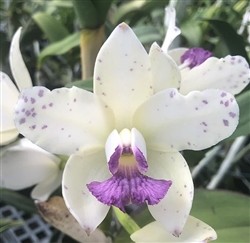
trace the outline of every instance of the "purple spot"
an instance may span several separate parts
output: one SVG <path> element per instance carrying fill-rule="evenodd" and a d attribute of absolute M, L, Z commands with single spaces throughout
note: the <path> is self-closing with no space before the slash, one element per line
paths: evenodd
<path fill-rule="evenodd" d="M 223 119 L 223 122 L 224 126 L 229 126 L 229 121 L 225 119 Z"/>
<path fill-rule="evenodd" d="M 206 131 L 208 130 L 203 130 L 204 133 L 208 132 Z"/>
<path fill-rule="evenodd" d="M 28 102 L 28 98 L 26 97 L 24 97 L 24 102 L 27 103 Z"/>
<path fill-rule="evenodd" d="M 99 81 L 102 79 L 99 77 L 95 78 Z"/>
<path fill-rule="evenodd" d="M 27 110 L 26 113 L 25 111 L 26 116 L 30 116 L 31 112 Z"/>
<path fill-rule="evenodd" d="M 15 111 L 15 114 L 19 114 L 19 111 Z"/>
<path fill-rule="evenodd" d="M 233 102 L 234 100 L 234 98 L 230 98 L 230 101 Z"/>
<path fill-rule="evenodd" d="M 46 105 L 44 105 L 43 104 L 42 109 L 46 109 Z"/>
<path fill-rule="evenodd" d="M 150 89 L 153 89 L 152 85 L 151 87 L 150 85 Z"/>
<path fill-rule="evenodd" d="M 221 93 L 221 97 L 223 97 L 227 96 L 227 93 L 223 92 Z"/>
<path fill-rule="evenodd" d="M 25 112 L 25 111 L 24 107 L 21 111 L 24 112 Z"/>
<path fill-rule="evenodd" d="M 243 61 L 240 59 L 238 59 L 238 63 L 241 63 Z"/>
<path fill-rule="evenodd" d="M 97 60 L 101 63 L 103 61 L 100 59 Z"/>
<path fill-rule="evenodd" d="M 76 151 L 79 151 L 79 148 L 76 148 Z"/>
<path fill-rule="evenodd" d="M 32 117 L 34 117 L 38 114 L 36 113 L 34 113 L 33 112 Z"/>
<path fill-rule="evenodd" d="M 220 104 L 224 104 L 223 99 L 222 101 L 221 99 Z"/>
<path fill-rule="evenodd" d="M 47 125 L 43 125 L 42 128 L 42 129 L 46 129 L 48 126 Z"/>
<path fill-rule="evenodd" d="M 229 112 L 229 116 L 233 118 L 237 115 L 233 112 Z"/>
<path fill-rule="evenodd" d="M 227 101 L 224 103 L 225 107 L 228 107 L 229 103 L 229 101 Z"/>
<path fill-rule="evenodd" d="M 52 107 L 53 105 L 53 103 L 49 103 L 49 106 Z"/>
<path fill-rule="evenodd" d="M 175 95 L 175 92 L 173 91 L 172 90 L 169 94 L 169 95 L 172 99 Z"/>
<path fill-rule="evenodd" d="M 184 185 L 184 188 L 187 188 L 187 185 Z"/>
<path fill-rule="evenodd" d="M 192 145 L 190 144 L 192 143 L 188 142 L 187 141 L 188 145 Z"/>
<path fill-rule="evenodd" d="M 201 101 L 205 104 L 208 104 L 208 101 L 206 100 Z"/>
<path fill-rule="evenodd" d="M 33 98 L 30 99 L 32 104 L 33 104 L 37 101 Z"/>
<path fill-rule="evenodd" d="M 207 126 L 207 123 L 203 122 L 201 124 L 205 126 Z"/>
<path fill-rule="evenodd" d="M 33 108 L 29 111 L 33 112 L 34 110 L 34 108 Z"/>
<path fill-rule="evenodd" d="M 36 127 L 36 125 L 33 125 L 29 127 L 30 129 L 34 130 Z"/>
<path fill-rule="evenodd" d="M 61 128 L 61 130 L 64 130 L 64 128 Z"/>
<path fill-rule="evenodd" d="M 72 135 L 68 135 L 68 138 L 72 137 L 70 136 Z"/>
<path fill-rule="evenodd" d="M 19 123 L 20 125 L 25 123 L 26 122 L 25 118 L 21 118 L 19 121 Z"/>
<path fill-rule="evenodd" d="M 68 188 L 65 184 L 64 187 L 64 189 L 68 190 Z"/>
<path fill-rule="evenodd" d="M 39 90 L 38 95 L 39 97 L 43 97 L 44 93 L 44 90 Z"/>
<path fill-rule="evenodd" d="M 198 110 L 198 107 L 195 107 L 195 110 Z"/>
<path fill-rule="evenodd" d="M 130 70 L 131 71 L 133 71 L 132 67 Z"/>
<path fill-rule="evenodd" d="M 107 95 L 103 92 L 102 95 L 105 96 Z"/>

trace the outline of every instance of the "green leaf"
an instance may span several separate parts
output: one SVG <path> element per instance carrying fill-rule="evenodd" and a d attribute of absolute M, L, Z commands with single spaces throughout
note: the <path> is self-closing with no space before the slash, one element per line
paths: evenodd
<path fill-rule="evenodd" d="M 203 35 L 202 32 L 201 27 L 200 27 L 198 22 L 196 21 L 187 21 L 181 25 L 181 33 L 186 39 L 191 47 L 200 46 Z"/>
<path fill-rule="evenodd" d="M 38 64 L 40 67 L 45 57 L 52 55 L 61 55 L 66 53 L 73 48 L 79 46 L 80 44 L 80 32 L 78 32 L 73 34 L 72 34 L 61 40 L 53 43 L 49 45 L 45 48 L 43 49 L 38 58 Z"/>
<path fill-rule="evenodd" d="M 2 188 L 0 188 L 0 196 L 1 194 L 0 200 L 6 203 L 15 207 L 20 210 L 22 210 L 28 213 L 37 213 L 36 207 L 35 206 L 33 200 L 30 199 L 14 191 L 8 189 Z"/>
<path fill-rule="evenodd" d="M 8 219 L 0 219 L 0 233 L 3 233 L 4 231 L 9 229 L 10 228 L 17 226 L 23 225 L 24 223 L 19 221 Z"/>
<path fill-rule="evenodd" d="M 116 207 L 112 207 L 115 214 L 118 220 L 126 231 L 131 235 L 132 234 L 140 229 L 140 228 L 136 223 L 128 214 L 124 213 L 119 209 Z"/>
<path fill-rule="evenodd" d="M 223 141 L 225 141 L 234 139 L 237 137 L 250 134 L 250 115 L 249 111 L 250 103 L 250 90 L 247 91 L 237 96 L 236 99 L 240 109 L 240 112 L 239 123 L 234 133 L 226 140 Z"/>
<path fill-rule="evenodd" d="M 64 25 L 56 19 L 50 15 L 42 12 L 39 12 L 35 14 L 34 13 L 33 18 L 34 20 L 37 24 L 43 31 L 46 37 L 52 42 L 60 41 L 62 39 L 68 36 L 69 34 L 68 30 L 64 27 Z"/>
<path fill-rule="evenodd" d="M 215 242 L 221 242 L 225 243 L 230 242 L 249 242 L 249 233 L 250 221 L 249 212 L 250 202 L 250 198 L 241 194 L 227 191 L 215 191 L 197 190 L 194 195 L 195 195 L 192 209 L 190 214 L 204 221 L 208 224 L 214 228 L 218 235 L 218 240 Z M 248 228 L 248 231 L 245 229 Z"/>
<path fill-rule="evenodd" d="M 103 1 L 97 0 L 72 0 L 73 6 L 77 17 L 81 28 L 84 29 L 96 29 L 100 27 L 105 21 L 108 11 L 113 0 L 107 0 Z"/>
<path fill-rule="evenodd" d="M 162 39 L 163 39 L 157 28 L 156 28 L 152 26 L 137 26 L 133 28 L 133 30 L 136 35 L 139 39 L 142 44 L 144 45 L 148 44 L 152 44 L 154 42 L 162 43 Z"/>
<path fill-rule="evenodd" d="M 93 80 L 94 79 L 90 78 L 85 80 L 80 80 L 72 82 L 67 84 L 66 87 L 70 88 L 74 86 L 79 87 L 77 88 L 85 89 L 85 90 L 93 92 Z"/>
<path fill-rule="evenodd" d="M 236 31 L 234 30 L 230 24 L 226 22 L 221 20 L 209 19 L 204 19 L 204 21 L 207 21 L 212 27 L 217 34 L 228 48 L 229 52 L 228 54 L 235 55 L 240 55 L 244 57 L 249 63 L 249 59 L 246 51 L 245 48 L 244 40 L 243 40 L 242 36 L 238 35 Z"/>

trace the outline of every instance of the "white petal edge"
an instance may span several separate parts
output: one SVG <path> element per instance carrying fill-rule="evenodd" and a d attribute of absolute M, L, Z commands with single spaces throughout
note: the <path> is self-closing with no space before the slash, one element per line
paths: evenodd
<path fill-rule="evenodd" d="M 137 149 L 139 149 L 142 153 L 146 160 L 147 158 L 147 150 L 146 143 L 142 135 L 136 128 L 132 128 L 131 133 L 131 146 L 134 153 L 135 154 Z"/>
<path fill-rule="evenodd" d="M 132 129 L 132 117 L 135 109 L 149 97 L 153 94 L 152 77 L 149 57 L 146 51 L 130 27 L 123 23 L 117 26 L 103 45 L 98 54 L 95 65 L 94 74 L 94 93 L 103 99 L 112 109 L 114 113 L 116 121 L 116 128 L 119 132 L 124 128 Z"/>
<path fill-rule="evenodd" d="M 43 202 L 47 200 L 52 193 L 53 192 L 61 185 L 62 179 L 62 175 L 63 171 L 58 169 L 57 173 L 55 173 L 51 175 L 44 180 L 42 181 L 38 184 L 33 189 L 31 193 L 31 198 L 35 199 L 33 200 L 38 200 L 39 202 Z"/>
<path fill-rule="evenodd" d="M 181 57 L 185 52 L 189 50 L 188 48 L 176 48 L 174 49 L 173 49 L 167 52 L 167 53 L 175 62 L 178 66 L 181 65 Z"/>
<path fill-rule="evenodd" d="M 182 155 L 178 152 L 169 152 L 165 153 L 148 150 L 148 168 L 147 175 L 151 177 L 156 179 L 160 179 L 171 180 L 172 184 L 164 198 L 156 205 L 148 206 L 149 210 L 154 218 L 160 223 L 169 231 L 176 236 L 180 235 L 186 222 L 188 216 L 191 209 L 193 198 L 193 193 L 194 189 L 192 177 L 188 166 L 185 160 Z"/>
<path fill-rule="evenodd" d="M 177 27 L 176 27 L 175 23 L 176 17 L 176 13 L 175 8 L 169 6 L 165 8 L 165 21 L 164 21 L 167 31 L 166 29 L 166 34 L 162 47 L 163 50 L 166 54 L 168 51 L 168 49 L 173 40 L 181 33 L 180 29 Z"/>
<path fill-rule="evenodd" d="M 46 154 L 39 151 L 24 149 L 17 148 L 14 146 L 9 146 L 5 149 L 0 161 L 2 173 L 0 175 L 0 179 L 2 187 L 14 190 L 18 190 L 26 188 L 34 185 L 44 180 L 58 171 L 58 165 L 52 160 Z"/>
<path fill-rule="evenodd" d="M 114 118 L 112 110 L 97 96 L 92 93 L 76 87 L 69 88 L 62 88 L 49 91 L 46 87 L 36 87 L 25 89 L 21 92 L 18 102 L 15 107 L 15 124 L 20 133 L 42 148 L 52 153 L 70 155 L 76 153 L 80 154 L 90 152 L 103 147 L 108 136 L 114 127 Z"/>
<path fill-rule="evenodd" d="M 1 113 L 1 123 L 0 130 L 1 132 L 9 130 L 15 129 L 14 120 L 14 107 L 18 99 L 19 92 L 18 91 L 16 87 L 7 74 L 0 72 L 0 89 L 1 97 L 0 101 Z"/>
<path fill-rule="evenodd" d="M 12 74 L 18 87 L 20 91 L 25 88 L 31 87 L 32 85 L 32 81 L 30 77 L 29 73 L 25 64 L 22 57 L 20 50 L 20 43 L 19 45 L 22 28 L 21 26 L 15 33 L 12 40 L 10 48 L 10 53 L 9 57 Z"/>
<path fill-rule="evenodd" d="M 11 129 L 13 130 L 9 130 L 2 132 L 0 132 L 0 146 L 7 145 L 16 140 L 19 134 L 19 132 L 15 129 Z"/>
<path fill-rule="evenodd" d="M 150 49 L 149 55 L 151 63 L 152 74 L 153 80 L 153 85 L 154 93 L 155 93 L 168 88 L 177 88 L 177 90 L 180 86 L 181 80 L 181 75 L 178 67 L 171 57 L 164 53 L 162 49 L 155 43 L 153 43 Z"/>
<path fill-rule="evenodd" d="M 219 59 L 214 57 L 208 58 L 205 62 L 183 74 L 181 84 L 180 93 L 186 94 L 194 90 L 199 90 L 212 89 L 220 89 L 235 95 L 242 91 L 249 83 L 250 79 L 250 75 L 249 66 L 247 62 L 244 57 L 238 56 L 231 56 L 229 55 L 224 58 Z"/>
<path fill-rule="evenodd" d="M 110 207 L 99 202 L 91 193 L 85 185 L 93 181 L 104 181 L 110 177 L 110 173 L 107 166 L 105 153 L 104 149 L 94 154 L 84 156 L 72 155 L 69 159 L 64 170 L 63 176 L 62 187 L 62 191 L 65 202 L 70 212 L 75 218 L 79 223 L 84 230 L 89 234 L 94 231 L 97 227 L 103 220 L 107 214 Z"/>
<path fill-rule="evenodd" d="M 134 125 L 143 135 L 148 148 L 159 151 L 167 151 L 173 149 L 180 151 L 185 149 L 200 150 L 207 148 L 230 136 L 236 128 L 238 124 L 239 114 L 239 108 L 234 96 L 229 93 L 220 90 L 210 89 L 202 91 L 193 91 L 185 96 L 181 95 L 176 89 L 167 89 L 156 94 L 149 99 L 142 105 L 137 110 L 134 117 Z"/>
<path fill-rule="evenodd" d="M 159 223 L 155 221 L 145 226 L 131 235 L 132 240 L 137 243 L 144 243 L 149 242 L 160 243 L 160 242 L 164 243 L 168 242 L 175 243 L 173 242 L 194 243 L 199 243 L 201 242 L 206 243 L 217 239 L 217 235 L 214 229 L 205 223 L 198 219 L 192 216 L 189 216 L 186 224 L 184 229 L 182 233 L 178 238 L 174 236 L 169 232 Z"/>

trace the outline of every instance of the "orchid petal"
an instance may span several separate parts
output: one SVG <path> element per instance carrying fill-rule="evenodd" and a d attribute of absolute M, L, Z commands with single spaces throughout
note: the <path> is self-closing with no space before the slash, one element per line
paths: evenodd
<path fill-rule="evenodd" d="M 14 108 L 16 101 L 17 103 L 19 93 L 16 87 L 11 80 L 8 75 L 2 72 L 0 72 L 0 80 L 1 96 L 0 103 L 2 116 L 1 114 L 1 125 L 0 130 L 1 132 L 13 129 L 15 129 L 14 121 Z"/>
<path fill-rule="evenodd" d="M 15 109 L 16 116 L 15 121 L 16 126 L 20 133 L 21 133 L 39 146 L 50 152 L 58 154 L 65 154 L 69 155 L 76 153 L 92 152 L 97 148 L 103 147 L 106 139 L 109 134 L 113 129 L 114 125 L 114 121 L 112 111 L 100 98 L 93 94 L 82 89 L 74 87 L 70 89 L 65 88 L 57 89 L 50 91 L 44 87 L 35 87 L 23 90 L 21 94 Z"/>
<path fill-rule="evenodd" d="M 22 149 L 18 146 L 8 146 L 3 152 L 1 156 L 1 169 L 3 173 L 0 174 L 0 179 L 2 187 L 14 190 L 18 190 L 26 188 L 34 185 L 41 182 L 47 178 L 51 175 L 56 174 L 58 170 L 57 164 L 49 157 L 44 153 L 39 150 L 27 149 L 23 148 Z"/>
<path fill-rule="evenodd" d="M 203 90 L 211 88 L 220 89 L 235 95 L 242 91 L 246 87 L 250 80 L 249 69 L 249 65 L 243 57 L 239 56 L 230 56 L 230 55 L 220 59 L 213 57 L 209 58 L 203 63 L 199 66 L 195 67 L 188 72 L 185 72 L 185 75 L 183 75 L 181 84 L 180 93 L 186 94 L 193 90 Z"/>
<path fill-rule="evenodd" d="M 176 48 L 174 49 L 173 49 L 167 52 L 167 53 L 175 62 L 178 66 L 181 65 L 181 57 L 185 52 L 189 50 L 188 48 Z"/>
<path fill-rule="evenodd" d="M 105 205 L 97 200 L 91 193 L 88 189 L 86 185 L 90 183 L 94 180 L 100 181 L 104 181 L 110 177 L 110 173 L 107 166 L 106 161 L 104 149 L 93 154 L 84 156 L 72 155 L 68 161 L 64 170 L 62 185 L 63 192 L 63 196 L 66 204 L 68 208 L 71 213 L 79 223 L 84 230 L 89 234 L 95 230 L 98 225 L 102 222 L 109 210 L 109 206 Z"/>
<path fill-rule="evenodd" d="M 147 175 L 151 177 L 156 179 L 160 179 L 171 180 L 172 184 L 167 193 L 165 197 L 156 205 L 152 206 L 148 205 L 149 210 L 154 218 L 160 223 L 169 231 L 173 234 L 177 236 L 181 233 L 183 228 L 185 224 L 191 208 L 192 204 L 193 196 L 193 192 L 194 188 L 191 174 L 187 164 L 184 158 L 180 153 L 175 151 L 166 153 L 149 150 L 148 153 L 148 168 Z"/>
<path fill-rule="evenodd" d="M 168 242 L 175 243 L 173 242 L 193 243 L 197 243 L 202 242 L 206 243 L 213 240 L 217 240 L 217 235 L 214 229 L 205 223 L 198 219 L 192 216 L 189 216 L 186 224 L 184 229 L 182 233 L 178 238 L 174 236 L 163 227 L 160 223 L 155 221 L 145 226 L 131 235 L 132 240 L 137 243 L 156 242 Z"/>
<path fill-rule="evenodd" d="M 124 23 L 122 23 L 112 32 L 110 36 L 101 48 L 96 60 L 94 75 L 94 93 L 101 97 L 114 111 L 116 122 L 116 129 L 121 130 L 125 128 L 132 129 L 132 117 L 135 109 L 149 97 L 151 96 L 153 92 L 151 71 L 150 70 L 150 61 L 148 55 L 140 42 L 131 29 Z"/>
<path fill-rule="evenodd" d="M 135 127 L 139 128 L 145 139 L 148 148 L 159 151 L 167 151 L 170 149 L 175 149 L 179 151 L 185 149 L 199 150 L 207 148 L 230 136 L 233 132 L 238 124 L 239 112 L 239 107 L 233 95 L 220 90 L 215 90 L 193 91 L 185 96 L 181 95 L 176 89 L 167 89 L 156 94 L 139 107 L 135 114 L 134 119 Z"/>
<path fill-rule="evenodd" d="M 22 28 L 20 27 L 16 32 L 13 37 L 10 48 L 10 55 L 9 57 L 12 74 L 18 87 L 20 91 L 24 88 L 27 88 L 32 86 L 32 81 L 30 77 L 29 73 L 25 64 L 22 57 L 20 50 L 20 45 L 19 45 Z"/>
<path fill-rule="evenodd" d="M 15 141 L 19 134 L 19 132 L 15 129 L 11 129 L 13 130 L 8 130 L 0 133 L 0 146 L 6 145 L 14 141 Z"/>
<path fill-rule="evenodd" d="M 153 85 L 154 93 L 155 93 L 168 88 L 179 88 L 180 86 L 181 79 L 181 75 L 178 67 L 172 59 L 171 57 L 164 53 L 163 52 L 159 46 L 155 43 L 151 46 L 151 48 L 149 54 L 150 59 L 151 61 L 153 81 Z"/>
<path fill-rule="evenodd" d="M 52 193 L 54 191 L 61 185 L 62 179 L 62 171 L 58 169 L 57 173 L 55 173 L 51 175 L 37 185 L 36 185 L 34 189 L 32 190 L 31 195 L 32 198 L 41 202 L 43 202 L 47 200 Z"/>
<path fill-rule="evenodd" d="M 175 26 L 176 13 L 175 8 L 171 7 L 166 7 L 165 10 L 165 25 L 167 28 L 166 35 L 162 46 L 162 50 L 166 53 L 167 53 L 169 47 L 172 42 L 181 32 L 179 28 Z"/>

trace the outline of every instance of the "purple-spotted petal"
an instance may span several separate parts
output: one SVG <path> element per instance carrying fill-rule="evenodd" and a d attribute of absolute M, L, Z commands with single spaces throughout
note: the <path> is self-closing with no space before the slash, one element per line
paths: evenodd
<path fill-rule="evenodd" d="M 57 89 L 50 91 L 43 87 L 33 87 L 22 91 L 21 95 L 15 108 L 15 123 L 19 132 L 41 147 L 53 153 L 62 154 L 68 154 L 90 152 L 104 146 L 106 139 L 114 126 L 114 119 L 112 111 L 100 98 L 93 94 L 82 89 L 74 87 L 70 89 L 65 88 Z"/>
<path fill-rule="evenodd" d="M 176 13 L 175 8 L 169 6 L 165 8 L 165 25 L 167 29 L 165 38 L 163 43 L 162 48 L 165 53 L 167 53 L 169 47 L 172 42 L 181 32 L 179 28 L 177 27 L 176 27 L 175 23 Z"/>
<path fill-rule="evenodd" d="M 154 93 L 158 92 L 164 89 L 171 88 L 179 88 L 180 86 L 181 79 L 181 75 L 178 67 L 171 57 L 164 53 L 162 49 L 155 43 L 151 46 L 149 54 L 152 68 L 153 81 L 153 85 Z"/>
<path fill-rule="evenodd" d="M 95 230 L 98 225 L 102 222 L 108 212 L 109 207 L 98 201 L 91 193 L 85 185 L 88 184 L 94 180 L 102 181 L 108 179 L 110 175 L 106 162 L 106 159 L 104 149 L 98 152 L 90 155 L 83 156 L 79 156 L 75 155 L 71 156 L 66 165 L 63 176 L 62 187 L 63 196 L 66 204 L 70 212 L 76 219 L 84 230 L 89 234 Z"/>
<path fill-rule="evenodd" d="M 211 88 L 224 90 L 234 95 L 240 92 L 246 87 L 250 80 L 249 69 L 249 65 L 243 57 L 239 56 L 226 56 L 225 58 L 217 59 L 219 58 L 212 57 L 208 59 L 202 64 L 192 69 L 184 74 L 182 78 L 180 91 L 182 94 L 186 94 L 194 90 L 203 90 Z"/>
<path fill-rule="evenodd" d="M 174 49 L 173 49 L 167 52 L 167 53 L 175 62 L 178 66 L 181 65 L 181 57 L 187 50 L 188 52 L 188 48 L 176 48 Z"/>
<path fill-rule="evenodd" d="M 23 146 L 22 141 L 20 140 L 13 145 L 10 145 L 2 150 L 2 155 L 0 160 L 1 166 L 1 171 L 4 173 L 0 173 L 0 179 L 2 187 L 14 190 L 18 190 L 26 188 L 34 185 L 43 181 L 54 174 L 56 174 L 59 170 L 57 158 L 53 160 L 55 156 L 48 156 L 48 152 L 41 149 L 34 145 L 30 147 L 31 142 L 27 141 L 29 143 L 27 146 Z"/>
<path fill-rule="evenodd" d="M 139 128 L 144 137 L 148 148 L 160 151 L 167 151 L 172 148 L 179 151 L 185 149 L 199 150 L 207 148 L 230 136 L 233 132 L 238 124 L 239 112 L 239 107 L 233 96 L 229 93 L 219 90 L 210 89 L 202 91 L 194 91 L 185 96 L 181 95 L 176 89 L 167 89 L 156 94 L 139 107 L 135 114 L 134 119 L 135 127 Z"/>
<path fill-rule="evenodd" d="M 217 235 L 214 229 L 205 223 L 198 219 L 192 216 L 189 216 L 186 224 L 181 235 L 178 237 L 173 236 L 170 232 L 165 229 L 159 222 L 155 221 L 145 226 L 131 235 L 131 239 L 136 243 L 161 242 L 165 242 L 165 243 L 169 242 L 173 243 L 177 242 L 190 243 L 199 243 L 201 242 L 206 243 L 213 240 L 217 240 Z"/>
<path fill-rule="evenodd" d="M 12 74 L 18 87 L 20 91 L 25 88 L 31 87 L 32 86 L 32 82 L 28 71 L 26 66 L 23 60 L 20 50 L 19 44 L 22 28 L 20 27 L 15 33 L 11 43 L 10 49 L 10 53 L 9 57 Z"/>
<path fill-rule="evenodd" d="M 13 121 L 14 119 L 13 110 L 18 98 L 19 93 L 16 87 L 8 76 L 8 75 L 2 72 L 0 72 L 0 78 L 1 96 L 0 103 L 2 116 L 1 114 L 1 122 L 0 131 L 3 132 L 9 130 L 15 129 L 15 126 Z"/>
<path fill-rule="evenodd" d="M 167 152 L 167 153 L 148 150 L 148 163 L 149 167 L 147 173 L 147 175 L 156 179 L 163 179 L 172 181 L 172 185 L 169 189 L 165 197 L 156 205 L 148 206 L 149 210 L 154 218 L 160 223 L 169 231 L 173 234 L 177 236 L 181 233 L 183 228 L 185 224 L 191 208 L 192 204 L 194 187 L 190 171 L 186 162 L 182 155 L 178 152 Z"/>
<path fill-rule="evenodd" d="M 113 31 L 100 50 L 96 60 L 94 75 L 94 93 L 103 99 L 114 111 L 116 122 L 116 129 L 121 130 L 126 127 L 130 130 L 132 127 L 132 117 L 135 109 L 149 97 L 151 96 L 153 92 L 150 62 L 148 55 L 141 43 L 130 28 L 124 23 L 122 23 Z"/>

